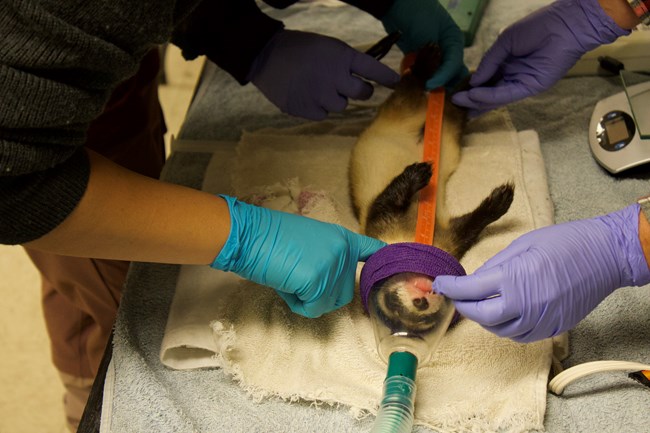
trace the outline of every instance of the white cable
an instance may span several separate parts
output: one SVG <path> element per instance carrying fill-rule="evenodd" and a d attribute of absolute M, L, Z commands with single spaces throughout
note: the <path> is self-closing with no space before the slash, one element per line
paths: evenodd
<path fill-rule="evenodd" d="M 566 386 L 573 381 L 588 375 L 601 372 L 610 371 L 633 370 L 633 371 L 644 370 L 650 370 L 650 365 L 635 362 L 619 361 L 595 361 L 581 364 L 575 366 L 567 369 L 555 376 L 549 383 L 548 387 L 551 392 L 557 395 L 561 394 Z"/>

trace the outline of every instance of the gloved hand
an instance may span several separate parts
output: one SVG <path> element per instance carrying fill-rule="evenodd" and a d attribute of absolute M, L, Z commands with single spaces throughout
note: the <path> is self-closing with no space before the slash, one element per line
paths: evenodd
<path fill-rule="evenodd" d="M 468 91 L 459 92 L 451 98 L 455 104 L 469 108 L 469 116 L 475 116 L 509 103 L 537 94 L 548 89 L 566 74 L 569 69 L 587 52 L 603 44 L 609 43 L 630 32 L 621 28 L 605 13 L 597 0 L 557 0 L 507 28 L 486 53 L 477 70 L 470 79 L 470 84 L 473 88 Z"/>
<path fill-rule="evenodd" d="M 252 66 L 247 78 L 274 104 L 283 112 L 313 120 L 321 120 L 327 117 L 329 112 L 341 112 L 347 107 L 348 98 L 362 100 L 370 98 L 373 93 L 373 86 L 367 81 L 372 81 L 391 88 L 399 81 L 399 75 L 387 66 L 370 56 L 356 50 L 340 40 L 318 34 L 287 30 L 282 30 L 276 34 L 257 57 Z"/>
<path fill-rule="evenodd" d="M 233 272 L 247 279 L 274 288 L 294 312 L 307 317 L 316 317 L 348 304 L 353 298 L 357 265 L 359 261 L 363 261 L 386 244 L 378 240 L 354 233 L 338 225 L 325 223 L 309 218 L 250 205 L 227 196 L 221 196 L 229 204 L 231 228 L 228 240 L 211 266 L 217 269 Z"/>
<path fill-rule="evenodd" d="M 471 275 L 462 277 L 438 276 L 432 285 L 434 290 L 452 299 L 459 314 L 479 323 L 486 329 L 502 337 L 509 337 L 518 342 L 530 342 L 557 335 L 572 328 L 599 304 L 602 300 L 619 287 L 647 284 L 650 280 L 650 274 L 639 239 L 638 230 L 639 204 L 597 218 L 576 221 L 535 230 L 522 236 L 488 261 Z"/>
<path fill-rule="evenodd" d="M 415 52 L 428 43 L 437 42 L 443 52 L 443 61 L 440 68 L 426 83 L 427 89 L 433 89 L 443 86 L 451 89 L 468 75 L 468 71 L 463 62 L 464 50 L 464 37 L 461 30 L 443 6 L 436 0 L 396 0 L 381 21 L 388 34 L 397 30 L 403 34 L 396 44 L 404 54 Z"/>

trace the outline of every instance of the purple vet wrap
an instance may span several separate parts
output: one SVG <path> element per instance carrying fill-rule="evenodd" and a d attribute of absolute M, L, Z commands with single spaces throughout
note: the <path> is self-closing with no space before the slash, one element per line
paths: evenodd
<path fill-rule="evenodd" d="M 365 311 L 368 312 L 368 299 L 373 286 L 379 282 L 391 276 L 399 273 L 410 272 L 422 274 L 434 278 L 439 275 L 452 275 L 457 276 L 466 275 L 464 268 L 452 255 L 436 247 L 419 243 L 397 243 L 388 245 L 375 253 L 366 261 L 360 276 L 360 294 Z"/>

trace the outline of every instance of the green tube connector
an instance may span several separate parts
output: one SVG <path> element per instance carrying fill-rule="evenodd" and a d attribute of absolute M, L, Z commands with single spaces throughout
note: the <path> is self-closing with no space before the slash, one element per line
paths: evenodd
<path fill-rule="evenodd" d="M 393 352 L 389 357 L 387 377 L 384 382 L 384 392 L 375 423 L 370 433 L 408 433 L 412 431 L 414 416 L 414 404 L 416 387 L 415 378 L 418 361 L 416 356 L 408 352 Z"/>
<path fill-rule="evenodd" d="M 390 354 L 388 363 L 387 378 L 394 376 L 404 376 L 414 381 L 416 376 L 416 372 L 418 364 L 418 358 L 409 352 L 394 352 Z"/>

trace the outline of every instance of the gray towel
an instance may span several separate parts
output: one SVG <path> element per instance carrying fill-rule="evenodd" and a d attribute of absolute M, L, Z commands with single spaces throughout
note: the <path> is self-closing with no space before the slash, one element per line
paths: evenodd
<path fill-rule="evenodd" d="M 268 289 L 204 267 L 182 266 L 161 350 L 161 360 L 168 366 L 181 369 L 214 366 L 223 368 L 249 393 L 258 398 L 277 396 L 289 402 L 302 400 L 349 406 L 355 417 L 377 411 L 387 366 L 380 360 L 375 347 L 373 330 L 357 298 L 350 306 L 316 320 L 308 320 L 291 313 L 281 299 Z M 523 346 L 492 335 L 473 322 L 463 321 L 447 334 L 432 363 L 421 367 L 418 373 L 415 422 L 442 430 L 523 431 L 542 427 L 548 373 L 551 364 L 552 341 Z M 322 134 L 324 124 L 318 123 L 300 127 L 244 134 L 231 161 L 221 152 L 214 155 L 205 173 L 204 188 L 212 192 L 222 191 L 229 172 L 235 193 L 241 197 L 256 197 L 261 204 L 285 211 L 298 211 L 313 218 L 339 223 L 353 230 L 358 227 L 350 205 L 346 172 L 350 153 L 355 137 Z M 463 147 L 460 164 L 447 189 L 450 213 L 459 215 L 471 210 L 496 186 L 507 181 L 515 182 L 516 193 L 512 207 L 500 221 L 489 228 L 478 244 L 467 253 L 462 262 L 470 272 L 522 233 L 553 222 L 544 169 L 536 134 L 531 131 L 518 136 L 505 111 L 492 113 L 473 123 Z"/>
<path fill-rule="evenodd" d="M 133 264 L 116 325 L 112 367 L 116 375 L 108 377 L 107 387 L 114 386 L 115 394 L 105 393 L 103 430 L 122 433 L 141 432 L 320 432 L 369 432 L 374 417 L 358 420 L 348 415 L 347 410 L 325 405 L 314 407 L 307 403 L 288 404 L 278 399 L 253 401 L 221 370 L 177 371 L 166 368 L 158 358 L 179 269 L 175 266 Z M 589 77 L 564 79 L 551 91 L 508 107 L 517 130 L 536 130 L 539 135 L 557 222 L 590 217 L 624 207 L 637 197 L 650 192 L 650 172 L 645 167 L 614 177 L 600 168 L 591 156 L 587 146 L 587 129 L 595 101 L 622 90 L 618 79 Z M 587 377 L 570 385 L 561 398 L 548 394 L 545 427 L 548 433 L 645 432 L 650 424 L 650 392 L 620 372 Z M 302 124 L 299 119 L 283 116 L 250 85 L 242 88 L 229 75 L 208 64 L 205 73 L 181 133 L 181 138 L 238 141 L 243 129 L 252 131 L 264 127 L 283 127 Z M 649 287 L 618 290 L 571 332 L 572 350 L 566 366 L 594 360 L 613 359 L 647 362 L 650 358 L 650 306 Z M 304 28 L 341 36 L 352 44 L 368 43 L 382 36 L 381 26 L 375 20 L 349 7 L 297 12 L 295 8 L 274 12 L 284 18 L 290 28 Z M 481 55 L 504 26 L 550 0 L 490 0 L 474 46 L 466 50 L 467 65 L 475 68 Z M 211 155 L 198 152 L 175 152 L 168 162 L 164 176 L 166 180 L 200 188 Z M 358 108 L 350 115 L 363 119 L 369 114 Z M 415 433 L 432 432 L 427 428 L 416 426 Z M 332 115 L 331 120 L 335 122 L 342 116 Z"/>

